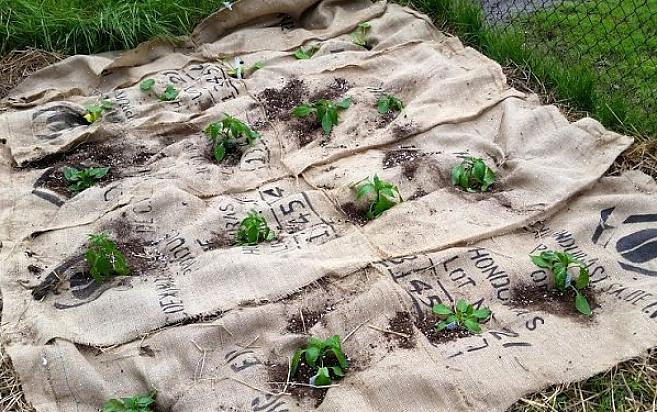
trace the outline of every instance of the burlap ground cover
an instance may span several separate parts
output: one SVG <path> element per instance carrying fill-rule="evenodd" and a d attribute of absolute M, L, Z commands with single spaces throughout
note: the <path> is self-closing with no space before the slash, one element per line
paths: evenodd
<path fill-rule="evenodd" d="M 243 1 L 201 24 L 185 48 L 153 43 L 119 56 L 75 56 L 39 72 L 9 95 L 16 110 L 1 115 L 2 171 L 3 340 L 37 410 L 96 410 L 105 399 L 158 389 L 158 410 L 340 410 L 502 410 L 524 394 L 553 383 L 581 379 L 654 345 L 653 244 L 652 180 L 636 173 L 595 183 L 631 140 L 608 131 L 589 118 L 570 125 L 554 107 L 545 107 L 507 86 L 498 65 L 439 32 L 414 12 L 381 2 Z M 592 320 L 581 319 L 560 305 L 518 304 L 517 288 L 546 285 L 549 279 L 529 261 L 527 254 L 547 248 L 570 251 L 590 267 L 597 306 Z M 352 364 L 346 378 L 323 394 L 286 385 L 285 364 L 307 335 L 341 335 Z M 432 303 L 454 301 L 458 296 L 490 306 L 495 315 L 482 334 L 445 342 L 425 335 Z M 99 285 L 90 279 L 82 256 L 88 232 L 109 232 L 128 252 L 134 275 Z M 247 120 L 264 138 L 224 165 L 214 163 L 202 129 L 225 112 Z M 396 183 L 407 200 L 365 226 L 352 215 L 365 205 L 355 201 L 352 183 L 375 174 Z M 449 170 L 467 154 L 484 157 L 498 172 L 498 182 L 490 194 L 467 194 L 450 187 Z M 350 96 L 354 101 L 330 136 L 288 115 L 294 105 L 320 97 L 336 99 Z M 251 209 L 261 210 L 279 235 L 277 241 L 255 247 L 237 247 L 230 243 L 238 223 Z M 71 197 L 58 176 L 63 165 L 112 165 L 110 177 L 104 184 Z M 159 89 L 172 82 L 183 91 L 177 103 L 160 103 L 138 88 L 143 78 L 154 78 Z M 117 108 L 91 126 L 81 121 L 82 103 L 108 96 Z M 262 60 L 266 66 L 245 80 L 231 79 L 218 57 L 231 61 L 237 55 L 248 64 Z M 382 91 L 398 94 L 407 106 L 396 118 L 382 118 L 373 106 Z M 372 23 L 371 51 L 352 44 L 349 34 L 359 21 Z M 322 42 L 313 59 L 296 61 L 291 53 L 299 46 Z"/>

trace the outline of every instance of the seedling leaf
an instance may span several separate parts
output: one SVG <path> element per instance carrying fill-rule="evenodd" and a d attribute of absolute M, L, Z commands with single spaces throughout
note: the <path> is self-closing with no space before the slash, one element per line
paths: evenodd
<path fill-rule="evenodd" d="M 101 179 L 107 175 L 110 169 L 109 167 L 95 168 L 92 167 L 81 170 L 71 167 L 65 167 L 63 170 L 64 177 L 70 185 L 68 186 L 69 190 L 77 194 L 78 193 L 87 189 L 97 184 Z"/>
<path fill-rule="evenodd" d="M 433 313 L 440 315 L 448 315 L 452 314 L 452 309 L 446 305 L 444 304 L 435 304 L 432 309 Z"/>
<path fill-rule="evenodd" d="M 576 293 L 575 305 L 578 311 L 585 315 L 590 316 L 592 312 L 586 299 L 579 291 L 589 286 L 590 276 L 588 268 L 582 263 L 569 253 L 559 252 L 548 250 L 540 253 L 540 255 L 530 255 L 532 262 L 538 266 L 547 269 L 551 271 L 554 277 L 554 285 L 556 289 L 565 290 L 571 287 Z M 572 275 L 572 270 L 577 268 L 577 277 L 574 279 Z"/>
<path fill-rule="evenodd" d="M 576 296 L 575 304 L 578 311 L 583 314 L 589 316 L 593 313 L 592 312 L 589 304 L 585 296 L 577 291 Z"/>
<path fill-rule="evenodd" d="M 155 389 L 149 393 L 142 395 L 137 395 L 131 398 L 122 398 L 121 400 L 113 399 L 106 401 L 103 405 L 102 412 L 152 412 L 152 409 L 155 402 L 156 393 Z"/>
<path fill-rule="evenodd" d="M 470 192 L 474 192 L 479 191 L 486 192 L 495 181 L 495 174 L 480 158 L 468 157 L 461 164 L 457 165 L 452 169 L 451 178 L 452 184 L 459 187 L 464 190 Z"/>
<path fill-rule="evenodd" d="M 298 370 L 302 355 L 303 355 L 304 351 L 301 349 L 297 349 L 294 354 L 291 360 L 290 370 L 290 374 L 291 376 L 295 376 Z"/>
<path fill-rule="evenodd" d="M 242 245 L 256 245 L 265 241 L 269 241 L 274 239 L 275 235 L 268 226 L 265 218 L 256 211 L 252 210 L 247 215 L 241 222 L 236 235 L 237 242 Z"/>
<path fill-rule="evenodd" d="M 140 84 L 140 89 L 143 91 L 151 91 L 153 88 L 155 84 L 155 80 L 153 79 L 144 79 Z"/>
<path fill-rule="evenodd" d="M 463 324 L 469 331 L 475 333 L 479 333 L 481 332 L 481 328 L 478 322 L 477 321 L 470 318 L 466 318 L 468 319 L 464 319 Z"/>
<path fill-rule="evenodd" d="M 293 377 L 297 375 L 302 357 L 303 356 L 307 365 L 312 368 L 316 368 L 316 374 L 311 378 L 311 382 L 318 386 L 330 385 L 332 381 L 332 376 L 336 378 L 342 378 L 344 375 L 344 371 L 348 366 L 348 361 L 341 348 L 341 340 L 340 336 L 336 335 L 325 340 L 321 340 L 313 337 L 309 338 L 308 343 L 304 348 L 298 348 L 295 352 L 290 363 L 290 376 Z M 331 357 L 327 355 L 333 355 L 338 362 L 338 365 L 326 365 L 325 362 Z"/>
<path fill-rule="evenodd" d="M 352 39 L 353 43 L 362 47 L 368 47 L 368 36 L 371 30 L 371 25 L 367 22 L 362 22 L 357 25 L 356 30 L 350 34 Z"/>
<path fill-rule="evenodd" d="M 179 91 L 171 84 L 169 84 L 165 89 L 164 93 L 160 96 L 160 100 L 170 102 L 176 100 L 179 94 Z"/>
<path fill-rule="evenodd" d="M 397 97 L 390 95 L 381 95 L 377 101 L 377 109 L 380 114 L 386 114 L 391 111 L 401 111 L 403 108 L 403 103 Z"/>
<path fill-rule="evenodd" d="M 294 56 L 298 59 L 300 60 L 305 59 L 309 59 L 318 51 L 320 47 L 317 45 L 312 45 L 306 50 L 305 50 L 301 47 L 295 51 Z"/>
<path fill-rule="evenodd" d="M 318 369 L 318 372 L 316 376 L 315 383 L 316 386 L 324 386 L 329 385 L 331 384 L 331 380 L 329 370 L 327 367 L 322 367 Z"/>
<path fill-rule="evenodd" d="M 318 359 L 320 355 L 321 349 L 315 346 L 311 346 L 305 350 L 305 358 L 306 362 L 309 366 L 314 367 L 316 366 L 317 359 Z"/>
<path fill-rule="evenodd" d="M 364 197 L 369 197 L 369 205 L 367 214 L 368 219 L 372 220 L 378 217 L 384 212 L 403 200 L 399 192 L 398 188 L 389 182 L 381 180 L 376 174 L 372 180 L 368 178 L 362 180 L 363 183 L 356 185 L 356 195 L 357 199 Z"/>
<path fill-rule="evenodd" d="M 123 254 L 109 238 L 107 234 L 102 233 L 89 235 L 88 247 L 84 257 L 90 268 L 90 273 L 96 282 L 101 283 L 111 277 L 116 276 L 126 276 L 130 273 L 125 256 Z"/>
<path fill-rule="evenodd" d="M 463 298 L 457 300 L 456 304 L 452 307 L 442 304 L 436 304 L 431 311 L 444 319 L 435 325 L 437 332 L 450 328 L 457 327 L 464 328 L 471 332 L 476 333 L 482 332 L 479 324 L 487 319 L 491 316 L 491 311 L 486 307 L 482 307 L 481 309 L 475 310 L 473 305 L 469 303 Z"/>
<path fill-rule="evenodd" d="M 348 97 L 337 103 L 327 100 L 322 99 L 311 103 L 305 103 L 295 107 L 291 111 L 292 116 L 300 118 L 306 117 L 315 112 L 316 120 L 322 127 L 325 134 L 329 135 L 334 126 L 338 125 L 339 120 L 338 115 L 338 110 L 345 110 L 350 107 L 352 98 Z"/>
<path fill-rule="evenodd" d="M 247 144 L 252 145 L 261 136 L 253 130 L 245 123 L 234 117 L 224 113 L 224 117 L 223 121 L 210 123 L 203 131 L 214 146 L 213 150 L 215 158 L 219 164 L 222 162 L 228 152 L 235 149 L 238 142 L 243 141 Z"/>

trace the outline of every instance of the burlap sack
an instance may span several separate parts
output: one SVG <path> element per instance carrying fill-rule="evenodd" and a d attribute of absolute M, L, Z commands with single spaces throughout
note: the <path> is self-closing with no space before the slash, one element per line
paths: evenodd
<path fill-rule="evenodd" d="M 0 161 L 2 337 L 21 379 L 27 397 L 39 411 L 94 411 L 107 399 L 158 389 L 158 411 L 284 411 L 312 409 L 374 411 L 503 410 L 522 395 L 551 384 L 584 378 L 657 344 L 653 327 L 657 300 L 653 296 L 656 250 L 652 238 L 654 181 L 637 173 L 597 181 L 632 139 L 607 131 L 590 118 L 571 124 L 555 109 L 508 87 L 499 65 L 436 30 L 426 18 L 400 6 L 364 1 L 278 1 L 244 0 L 200 23 L 188 44 L 149 43 L 124 54 L 73 57 L 39 72 L 13 91 L 8 100 L 16 110 L 0 114 Z M 571 306 L 523 303 L 517 288 L 546 285 L 550 280 L 529 261 L 528 254 L 546 248 L 569 251 L 590 266 L 596 309 L 591 321 L 575 315 Z M 288 358 L 309 334 L 324 337 L 340 334 L 352 363 L 346 378 L 327 391 L 325 399 L 291 396 L 286 374 Z M 432 305 L 460 297 L 489 306 L 495 314 L 480 334 L 442 343 L 425 335 Z M 240 157 L 220 165 L 212 161 L 204 127 L 227 112 L 249 122 L 263 137 L 253 146 L 244 146 Z M 133 274 L 99 284 L 90 279 L 83 255 L 88 233 L 108 232 L 127 253 Z M 375 174 L 398 185 L 405 201 L 364 226 L 350 213 L 365 205 L 355 200 L 352 183 Z M 497 171 L 498 181 L 490 194 L 467 194 L 450 186 L 449 170 L 467 154 L 482 157 Z M 288 115 L 292 106 L 319 98 L 354 99 L 329 137 Z M 261 211 L 279 237 L 255 248 L 230 245 L 239 221 L 252 209 Z M 109 180 L 72 198 L 59 178 L 63 165 L 112 166 Z M 163 103 L 138 88 L 141 79 L 155 78 L 157 91 L 172 83 L 182 92 L 176 103 Z M 103 97 L 112 100 L 115 108 L 92 126 L 82 120 L 83 105 Z M 383 91 L 400 96 L 406 107 L 398 117 L 379 115 L 374 104 Z M 248 65 L 262 60 L 265 66 L 243 80 L 230 78 L 225 64 L 239 57 Z M 354 45 L 349 35 L 362 20 L 372 23 L 371 50 Z M 293 51 L 314 44 L 322 44 L 311 60 L 295 60 Z"/>

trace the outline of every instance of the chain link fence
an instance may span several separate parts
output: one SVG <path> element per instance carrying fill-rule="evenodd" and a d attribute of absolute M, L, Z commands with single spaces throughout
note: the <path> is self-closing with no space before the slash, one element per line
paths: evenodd
<path fill-rule="evenodd" d="M 611 128 L 647 137 L 657 137 L 657 0 L 412 0 L 408 2 L 433 15 L 436 20 L 444 22 L 444 28 L 457 34 L 463 40 L 504 64 L 513 63 L 533 71 L 532 76 L 539 82 L 545 81 L 547 89 L 556 89 L 559 100 L 576 109 L 588 112 Z"/>

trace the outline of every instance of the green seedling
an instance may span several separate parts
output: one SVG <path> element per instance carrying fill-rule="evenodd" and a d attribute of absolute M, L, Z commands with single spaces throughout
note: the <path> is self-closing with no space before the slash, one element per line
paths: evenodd
<path fill-rule="evenodd" d="M 110 399 L 103 404 L 103 412 L 152 412 L 154 407 L 155 401 L 156 391 L 152 390 L 150 393 L 143 395 L 139 395 L 129 398 L 122 398 L 121 400 L 115 399 Z"/>
<path fill-rule="evenodd" d="M 83 117 L 90 124 L 94 123 L 101 118 L 104 111 L 108 111 L 112 109 L 112 102 L 107 99 L 102 99 L 99 103 L 93 104 L 85 105 L 86 112 Z"/>
<path fill-rule="evenodd" d="M 173 84 L 168 84 L 165 89 L 162 95 L 158 95 L 154 90 L 155 80 L 153 79 L 146 79 L 140 83 L 140 90 L 147 92 L 152 92 L 162 101 L 170 102 L 175 101 L 178 97 L 180 92 L 175 87 Z"/>
<path fill-rule="evenodd" d="M 78 193 L 87 189 L 93 186 L 109 173 L 110 168 L 106 167 L 96 168 L 92 167 L 80 170 L 73 167 L 65 167 L 63 170 L 64 176 L 69 184 L 68 188 L 71 192 Z"/>
<path fill-rule="evenodd" d="M 316 386 L 323 386 L 330 385 L 333 379 L 338 379 L 344 377 L 344 373 L 348 366 L 348 361 L 341 348 L 341 340 L 340 336 L 336 335 L 324 340 L 310 337 L 308 343 L 305 348 L 300 348 L 296 350 L 291 360 L 290 367 L 290 376 L 293 377 L 298 373 L 302 358 L 309 367 L 316 369 L 316 373 L 311 379 L 309 383 Z"/>
<path fill-rule="evenodd" d="M 491 315 L 491 311 L 486 307 L 479 309 L 475 309 L 473 305 L 468 303 L 463 299 L 458 299 L 455 305 L 451 307 L 444 304 L 437 304 L 433 306 L 432 311 L 436 314 L 445 319 L 436 324 L 436 330 L 439 332 L 446 329 L 451 330 L 458 328 L 465 329 L 473 333 L 481 333 L 480 323 L 488 319 Z"/>
<path fill-rule="evenodd" d="M 305 103 L 293 108 L 291 112 L 292 116 L 299 118 L 304 118 L 312 114 L 315 114 L 317 122 L 321 125 L 326 135 L 330 134 L 334 126 L 337 126 L 339 121 L 338 115 L 338 111 L 349 109 L 352 101 L 351 97 L 348 97 L 339 102 L 335 102 L 323 99 L 317 101 L 313 103 Z"/>
<path fill-rule="evenodd" d="M 263 242 L 272 240 L 276 237 L 273 231 L 269 227 L 264 217 L 260 215 L 257 211 L 253 210 L 248 213 L 246 218 L 243 219 L 238 229 L 236 236 L 237 242 L 241 245 L 256 245 Z"/>
<path fill-rule="evenodd" d="M 571 289 L 576 293 L 575 305 L 578 311 L 583 314 L 589 316 L 593 313 L 586 298 L 581 292 L 581 290 L 588 287 L 590 278 L 588 268 L 569 253 L 559 252 L 550 250 L 539 253 L 541 255 L 530 255 L 532 262 L 539 267 L 550 270 L 554 276 L 554 280 L 555 288 L 562 291 Z M 577 269 L 577 278 L 573 277 L 571 269 Z"/>
<path fill-rule="evenodd" d="M 93 234 L 89 235 L 88 247 L 84 257 L 90 268 L 90 273 L 96 282 L 100 283 L 114 276 L 126 276 L 130 273 L 125 256 L 109 238 L 107 234 L 101 233 L 99 234 Z"/>
<path fill-rule="evenodd" d="M 368 36 L 371 30 L 371 25 L 367 22 L 362 22 L 357 25 L 356 30 L 351 33 L 351 37 L 354 44 L 367 48 L 368 44 Z"/>
<path fill-rule="evenodd" d="M 264 67 L 264 62 L 260 61 L 257 62 L 251 66 L 244 66 L 244 64 L 239 58 L 235 58 L 235 67 L 226 62 L 222 60 L 222 64 L 223 64 L 229 67 L 227 72 L 228 76 L 238 79 L 242 79 L 247 78 L 253 74 L 256 71 Z"/>
<path fill-rule="evenodd" d="M 306 51 L 302 48 L 297 49 L 294 54 L 295 58 L 300 60 L 305 59 L 311 59 L 314 54 L 320 49 L 320 45 L 311 45 Z"/>
<path fill-rule="evenodd" d="M 356 184 L 356 196 L 358 200 L 364 197 L 369 198 L 369 205 L 367 215 L 368 219 L 372 220 L 378 217 L 384 212 L 399 203 L 404 201 L 397 187 L 391 183 L 380 179 L 376 174 L 372 180 L 368 178 L 362 180 Z"/>
<path fill-rule="evenodd" d="M 487 166 L 482 159 L 473 157 L 468 157 L 463 162 L 452 169 L 451 176 L 452 185 L 459 187 L 468 192 L 474 192 L 478 191 L 485 192 L 494 184 L 496 179 L 494 171 Z"/>
<path fill-rule="evenodd" d="M 396 111 L 398 112 L 402 110 L 404 106 L 401 100 L 394 96 L 390 95 L 382 95 L 377 101 L 377 106 L 379 114 L 386 114 L 391 111 Z"/>
<path fill-rule="evenodd" d="M 251 129 L 248 125 L 236 118 L 224 113 L 225 117 L 222 121 L 210 123 L 206 128 L 204 132 L 213 145 L 213 150 L 214 156 L 217 162 L 222 162 L 228 152 L 234 151 L 237 148 L 238 140 L 245 140 L 247 144 L 252 145 L 260 136 L 258 133 Z"/>

